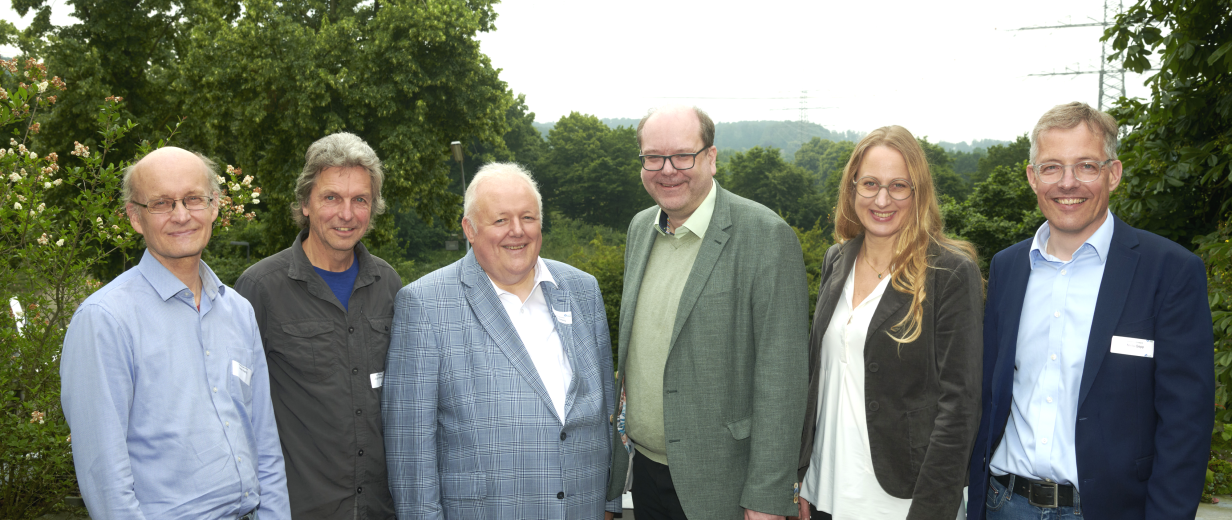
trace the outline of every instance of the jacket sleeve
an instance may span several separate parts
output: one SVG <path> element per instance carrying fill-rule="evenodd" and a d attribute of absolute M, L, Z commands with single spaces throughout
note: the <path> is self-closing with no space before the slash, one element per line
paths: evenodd
<path fill-rule="evenodd" d="M 1147 486 L 1146 518 L 1171 519 L 1193 518 L 1205 481 L 1207 462 L 1210 456 L 1210 441 L 1214 418 L 1214 393 L 1213 328 L 1207 294 L 1206 270 L 1201 260 L 1190 254 L 1175 266 L 1173 279 L 1162 283 L 1160 287 L 1166 294 L 1155 318 L 1154 406 L 1158 419 L 1154 434 L 1155 457 Z"/>
<path fill-rule="evenodd" d="M 975 263 L 950 252 L 944 252 L 957 262 L 944 262 L 944 267 L 930 268 L 930 275 L 935 277 L 935 294 L 925 296 L 933 299 L 934 322 L 924 324 L 924 333 L 932 335 L 936 366 L 923 368 L 937 370 L 940 393 L 937 403 L 937 412 L 929 442 L 914 488 L 908 519 L 950 520 L 956 514 L 961 503 L 962 489 L 966 483 L 966 469 L 979 424 L 982 357 L 982 328 L 983 294 L 980 273 Z"/>
<path fill-rule="evenodd" d="M 590 276 L 591 283 L 595 284 L 591 306 L 596 315 L 593 321 L 597 352 L 595 353 L 603 383 L 602 384 L 605 411 L 604 424 L 608 424 L 615 411 L 616 399 L 614 384 L 614 371 L 612 363 L 612 346 L 604 302 L 596 281 Z M 617 513 L 622 512 L 622 498 L 619 496 L 606 502 L 605 511 Z M 612 457 L 609 457 L 609 488 L 611 479 L 617 478 L 612 471 Z M 619 478 L 624 477 L 623 472 Z"/>
<path fill-rule="evenodd" d="M 980 412 L 977 433 L 968 471 L 968 519 L 973 520 L 983 520 L 985 516 L 985 495 L 987 487 L 989 450 L 1000 439 L 990 439 L 992 429 L 992 375 L 997 360 L 998 344 L 997 314 L 998 292 L 996 269 L 997 259 L 995 256 L 990 262 L 986 301 L 984 307 L 982 342 L 983 357 L 982 366 Z"/>
<path fill-rule="evenodd" d="M 425 311 L 414 287 L 408 286 L 399 291 L 395 303 L 395 312 L 386 368 L 381 406 L 389 477 L 389 487 L 394 501 L 397 519 L 443 519 L 437 464 L 436 436 L 440 357 L 440 350 Z"/>
<path fill-rule="evenodd" d="M 745 509 L 775 515 L 795 515 L 798 511 L 793 499 L 800 448 L 800 427 L 804 421 L 805 391 L 808 375 L 808 287 L 801 248 L 792 228 L 780 220 L 766 231 L 772 235 L 765 249 L 754 253 L 762 260 L 752 286 L 752 316 L 755 356 L 753 375 L 753 409 L 748 470 L 739 504 Z"/>

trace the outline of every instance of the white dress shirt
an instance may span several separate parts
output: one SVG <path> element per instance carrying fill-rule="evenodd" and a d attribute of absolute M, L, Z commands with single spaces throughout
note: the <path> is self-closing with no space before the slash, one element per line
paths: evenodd
<path fill-rule="evenodd" d="M 539 257 L 535 267 L 535 286 L 525 302 L 516 295 L 502 289 L 493 282 L 497 294 L 530 357 L 563 425 L 566 417 L 565 403 L 568 389 L 573 373 L 556 328 L 556 320 L 540 286 L 545 283 L 556 284 L 544 261 Z"/>
<path fill-rule="evenodd" d="M 889 519 L 906 517 L 912 500 L 892 497 L 879 484 L 873 469 L 865 406 L 865 374 L 864 349 L 871 320 L 892 277 L 886 276 L 865 299 L 853 308 L 854 267 L 845 282 L 843 291 L 822 340 L 822 384 L 819 388 L 817 437 L 801 493 L 817 510 L 830 513 L 835 520 Z"/>

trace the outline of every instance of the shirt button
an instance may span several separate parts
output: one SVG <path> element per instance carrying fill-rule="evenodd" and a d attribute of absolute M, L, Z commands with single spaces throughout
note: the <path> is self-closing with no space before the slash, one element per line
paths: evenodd
<path fill-rule="evenodd" d="M 249 492 L 245 492 L 244 495 L 246 497 L 250 496 L 249 495 Z"/>
<path fill-rule="evenodd" d="M 352 371 L 353 374 L 358 374 L 358 368 L 353 368 Z"/>
<path fill-rule="evenodd" d="M 1048 396 L 1050 397 L 1046 397 L 1046 401 L 1049 403 L 1052 403 L 1053 401 L 1052 397 Z"/>
<path fill-rule="evenodd" d="M 879 366 L 877 363 L 873 362 L 868 365 L 868 370 L 871 372 L 876 372 L 879 370 Z"/>
<path fill-rule="evenodd" d="M 871 401 L 868 406 L 870 411 L 877 411 L 879 408 L 879 404 L 875 401 Z"/>
<path fill-rule="evenodd" d="M 1061 315 L 1059 311 L 1054 311 L 1054 317 L 1059 318 L 1060 316 Z"/>
<path fill-rule="evenodd" d="M 1051 360 L 1055 360 L 1057 359 L 1057 355 L 1055 353 L 1051 355 Z"/>
<path fill-rule="evenodd" d="M 1046 444 L 1048 443 L 1048 439 L 1046 438 L 1045 438 L 1041 440 L 1042 444 Z"/>
<path fill-rule="evenodd" d="M 205 353 L 208 357 L 210 355 L 210 351 L 208 350 L 206 350 Z"/>
<path fill-rule="evenodd" d="M 362 494 L 362 487 L 358 487 L 357 490 L 357 494 Z"/>
<path fill-rule="evenodd" d="M 359 451 L 358 449 L 358 456 L 363 456 L 364 454 L 364 450 L 360 449 Z"/>
<path fill-rule="evenodd" d="M 212 389 L 214 393 L 216 393 L 218 388 L 214 387 Z"/>
<path fill-rule="evenodd" d="M 225 421 L 225 426 L 229 426 L 229 421 Z"/>
<path fill-rule="evenodd" d="M 560 499 L 564 499 L 565 494 L 564 493 L 563 491 L 557 493 L 557 498 Z"/>
<path fill-rule="evenodd" d="M 348 330 L 349 333 L 353 333 L 354 331 L 354 327 L 349 327 Z"/>
<path fill-rule="evenodd" d="M 1064 269 L 1063 268 L 1060 272 L 1061 275 L 1066 275 L 1067 273 L 1068 272 Z"/>
<path fill-rule="evenodd" d="M 355 413 L 357 416 L 362 415 L 362 410 L 358 409 L 355 412 Z"/>
<path fill-rule="evenodd" d="M 567 436 L 567 435 L 565 432 L 561 432 L 560 435 L 560 440 L 566 440 Z"/>
<path fill-rule="evenodd" d="M 237 457 L 237 461 L 240 462 L 242 462 L 242 457 Z"/>

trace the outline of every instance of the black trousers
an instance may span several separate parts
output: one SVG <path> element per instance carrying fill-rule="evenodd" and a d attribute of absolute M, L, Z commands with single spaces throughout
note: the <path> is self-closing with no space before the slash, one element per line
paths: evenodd
<path fill-rule="evenodd" d="M 831 514 L 825 512 L 821 512 L 816 509 L 812 504 L 809 505 L 810 513 L 810 520 L 832 520 Z"/>
<path fill-rule="evenodd" d="M 674 486 L 669 467 L 658 463 L 644 456 L 640 451 L 636 451 L 633 460 L 633 479 L 631 491 L 637 520 L 687 520 Z"/>

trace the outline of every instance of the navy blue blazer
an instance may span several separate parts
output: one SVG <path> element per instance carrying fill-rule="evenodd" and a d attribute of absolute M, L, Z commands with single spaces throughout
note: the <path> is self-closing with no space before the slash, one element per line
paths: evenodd
<path fill-rule="evenodd" d="M 1170 240 L 1129 226 L 1114 216 L 1113 235 L 1097 300 L 1080 387 L 1076 431 L 1076 458 L 1083 516 L 1093 520 L 1162 519 L 1194 519 L 1204 483 L 1214 416 L 1213 328 L 1207 297 L 1206 271 L 1201 259 Z M 996 254 L 991 262 L 984 322 L 984 360 L 981 421 L 971 462 L 968 518 L 982 520 L 989 479 L 989 460 L 1003 437 L 1011 408 L 1018 330 L 1030 269 L 1030 238 Z M 1154 358 L 1109 354 L 1113 335 L 1155 340 Z"/>

